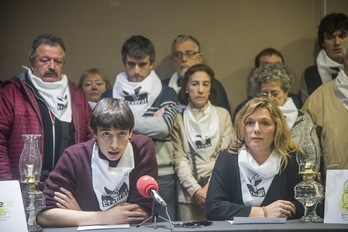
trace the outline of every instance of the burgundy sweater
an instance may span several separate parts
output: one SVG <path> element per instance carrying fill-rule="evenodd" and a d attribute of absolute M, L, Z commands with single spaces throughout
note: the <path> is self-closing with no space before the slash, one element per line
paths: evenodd
<path fill-rule="evenodd" d="M 42 118 L 37 100 L 33 92 L 28 86 L 25 80 L 28 75 L 27 70 L 23 69 L 22 72 L 12 79 L 4 82 L 0 92 L 0 180 L 4 180 L 19 179 L 19 173 L 18 168 L 19 160 L 24 144 L 22 134 L 42 134 L 39 143 L 39 149 L 43 157 L 43 151 L 44 131 Z M 75 131 L 74 138 L 76 143 L 86 141 L 92 137 L 89 126 L 91 110 L 82 92 L 73 82 L 69 81 L 69 87 L 71 96 L 72 108 L 72 115 Z"/>
<path fill-rule="evenodd" d="M 54 170 L 50 174 L 46 182 L 46 185 L 43 191 L 46 199 L 46 209 L 51 208 L 55 208 L 57 203 L 54 199 L 54 191 L 60 191 L 58 187 L 63 187 L 72 192 L 81 209 L 84 211 L 100 211 L 99 203 L 94 191 L 92 181 L 91 159 L 94 142 L 92 140 L 87 142 L 74 145 L 66 149 L 57 164 Z M 139 178 L 144 175 L 149 175 L 157 179 L 157 171 L 156 154 L 153 142 L 149 137 L 141 135 L 133 135 L 131 142 L 134 154 L 135 168 L 131 171 L 129 180 L 130 180 L 128 203 L 136 203 L 151 215 L 152 199 L 141 196 L 136 187 L 136 183 Z"/>

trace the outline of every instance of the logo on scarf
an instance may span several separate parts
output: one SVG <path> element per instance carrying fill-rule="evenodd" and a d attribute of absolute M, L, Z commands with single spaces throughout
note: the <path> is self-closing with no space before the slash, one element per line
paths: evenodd
<path fill-rule="evenodd" d="M 125 100 L 129 102 L 129 105 L 140 105 L 147 104 L 148 102 L 148 93 L 145 93 L 139 94 L 141 87 L 137 87 L 139 88 L 134 89 L 134 94 L 132 95 L 129 93 L 123 90 L 123 92 L 125 95 Z"/>
<path fill-rule="evenodd" d="M 330 67 L 330 68 L 333 72 L 331 74 L 332 79 L 335 79 L 337 76 L 340 70 L 339 67 Z"/>
<path fill-rule="evenodd" d="M 62 111 L 68 107 L 67 96 L 66 94 L 65 96 L 61 97 L 62 98 L 57 97 L 58 102 L 57 103 L 57 109 L 58 111 Z M 64 103 L 65 101 L 65 105 Z"/>
<path fill-rule="evenodd" d="M 264 197 L 265 195 L 265 191 L 264 187 L 258 189 L 257 187 L 262 181 L 257 173 L 254 173 L 252 177 L 247 179 L 249 179 L 250 184 L 247 184 L 247 186 L 251 195 L 254 197 Z"/>
<path fill-rule="evenodd" d="M 119 201 L 125 197 L 127 197 L 129 193 L 128 187 L 126 183 L 123 183 L 120 189 L 115 188 L 113 191 L 108 189 L 105 186 L 104 188 L 106 195 L 102 195 L 102 203 L 103 207 L 107 207 L 111 206 L 115 204 Z"/>
<path fill-rule="evenodd" d="M 198 136 L 198 140 L 195 141 L 196 148 L 199 149 L 203 149 L 209 147 L 213 146 L 212 145 L 211 143 L 211 139 L 210 138 L 206 139 L 203 139 L 201 135 L 196 135 L 197 138 Z"/>

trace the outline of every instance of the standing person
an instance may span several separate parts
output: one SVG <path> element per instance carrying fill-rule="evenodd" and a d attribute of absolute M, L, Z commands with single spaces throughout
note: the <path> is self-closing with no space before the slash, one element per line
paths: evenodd
<path fill-rule="evenodd" d="M 276 49 L 272 48 L 266 48 L 262 50 L 255 56 L 254 63 L 254 67 L 249 75 L 250 83 L 251 85 L 251 77 L 254 73 L 256 69 L 260 67 L 260 65 L 264 64 L 265 63 L 280 63 L 285 64 L 285 61 L 283 56 L 281 52 Z M 255 92 L 252 91 L 251 86 L 250 86 L 248 95 L 249 94 L 248 98 L 237 106 L 234 112 L 232 120 L 234 123 L 236 115 L 239 111 L 244 105 L 245 103 L 253 97 L 255 97 Z M 300 99 L 298 95 L 291 92 L 288 92 L 289 97 L 291 97 L 294 102 L 294 103 L 298 109 L 300 109 L 302 105 L 301 99 Z"/>
<path fill-rule="evenodd" d="M 343 66 L 335 80 L 328 81 L 321 86 L 313 93 L 309 96 L 302 109 L 308 112 L 312 118 L 314 123 L 318 126 L 321 132 L 319 135 L 322 149 L 323 162 L 322 169 L 323 184 L 325 183 L 326 171 L 329 169 L 348 169 L 348 154 L 347 156 L 348 145 L 347 141 L 348 135 L 348 61 L 348 41 L 346 41 L 343 46 L 342 52 L 344 63 L 343 61 Z"/>
<path fill-rule="evenodd" d="M 65 55 L 66 49 L 63 40 L 51 34 L 40 34 L 33 42 L 29 54 L 29 58 L 30 66 L 22 69 L 21 73 L 10 80 L 5 81 L 0 91 L 0 180 L 19 179 L 19 160 L 24 144 L 22 134 L 41 134 L 39 142 L 39 149 L 43 158 L 43 172 L 41 176 L 44 179 L 50 171 L 52 171 L 55 165 L 65 148 L 76 143 L 85 141 L 91 137 L 91 133 L 89 129 L 90 108 L 81 90 L 71 81 L 62 72 L 65 62 Z"/>
<path fill-rule="evenodd" d="M 175 170 L 180 183 L 178 190 L 178 212 L 179 220 L 185 221 L 196 220 L 203 220 L 206 195 L 212 170 L 219 152 L 227 148 L 231 141 L 232 137 L 232 124 L 230 115 L 226 109 L 211 104 L 211 100 L 216 96 L 216 91 L 212 86 L 214 79 L 214 71 L 209 67 L 203 64 L 197 64 L 188 69 L 185 73 L 185 77 L 179 92 L 179 101 L 187 106 L 183 113 L 178 115 L 172 134 L 172 140 L 174 148 L 175 166 Z"/>
<path fill-rule="evenodd" d="M 154 145 L 151 139 L 146 136 L 140 135 L 132 136 L 134 124 L 134 118 L 131 110 L 125 100 L 106 98 L 98 102 L 91 115 L 91 127 L 93 131 L 94 140 L 72 146 L 65 150 L 56 167 L 49 175 L 44 191 L 47 207 L 38 214 L 37 219 L 40 224 L 45 227 L 55 227 L 106 224 L 136 223 L 145 220 L 151 213 L 151 207 L 152 199 L 145 198 L 137 191 L 136 182 L 144 175 L 149 175 L 157 179 L 157 168 Z M 59 192 L 68 193 L 63 197 Z"/>
<path fill-rule="evenodd" d="M 91 68 L 83 73 L 80 78 L 78 85 L 78 86 L 83 92 L 88 101 L 89 105 L 90 105 L 91 109 L 93 109 L 98 101 L 100 100 L 101 96 L 106 90 L 111 89 L 111 85 L 108 79 L 104 73 L 99 69 L 95 68 Z"/>
<path fill-rule="evenodd" d="M 316 164 L 318 173 L 320 169 L 321 151 L 319 139 L 316 133 L 310 134 L 311 128 L 315 128 L 315 125 L 312 120 L 310 115 L 307 112 L 297 109 L 292 97 L 289 97 L 289 91 L 293 83 L 293 76 L 287 66 L 279 62 L 277 63 L 264 63 L 257 69 L 256 69 L 251 78 L 251 90 L 254 96 L 264 96 L 274 101 L 285 117 L 288 127 L 291 131 L 291 137 L 298 145 L 302 142 L 308 143 L 312 141 L 314 142 L 317 153 L 312 153 L 308 160 Z"/>
<path fill-rule="evenodd" d="M 162 81 L 162 83 L 171 87 L 178 93 L 181 88 L 185 73 L 188 69 L 194 65 L 203 63 L 203 54 L 201 53 L 201 49 L 199 41 L 191 35 L 178 35 L 174 40 L 171 47 L 173 64 L 176 71 L 171 78 L 166 79 Z M 219 80 L 215 79 L 212 84 L 217 91 L 217 95 L 216 99 L 211 104 L 218 106 L 225 108 L 231 114 L 230 106 L 228 100 L 227 95 L 223 86 Z M 181 112 L 186 106 L 179 103 L 179 111 Z"/>
<path fill-rule="evenodd" d="M 325 16 L 320 22 L 318 33 L 318 41 L 321 49 L 316 59 L 316 65 L 311 66 L 306 69 L 303 74 L 301 81 L 301 97 L 302 103 L 305 103 L 306 99 L 322 84 L 333 79 L 337 76 L 339 69 L 343 67 L 342 50 L 343 43 L 348 39 L 348 18 L 345 14 L 341 13 L 333 13 Z"/>
<path fill-rule="evenodd" d="M 295 155 L 297 148 L 296 144 L 291 141 L 291 135 L 283 115 L 276 104 L 266 98 L 262 97 L 252 99 L 246 103 L 237 115 L 231 144 L 228 149 L 220 154 L 214 167 L 207 195 L 205 212 L 207 220 L 233 220 L 235 216 L 246 217 L 285 217 L 291 219 L 300 218 L 303 214 L 303 205 L 294 199 L 294 187 L 302 180 L 299 170 Z"/>
<path fill-rule="evenodd" d="M 124 99 L 128 101 L 133 112 L 135 119 L 134 133 L 146 135 L 152 138 L 155 144 L 158 167 L 158 176 L 159 192 L 168 205 L 168 212 L 172 220 L 176 220 L 176 188 L 174 168 L 173 147 L 171 140 L 171 132 L 176 118 L 177 110 L 177 95 L 173 89 L 167 86 L 162 85 L 161 81 L 153 69 L 155 58 L 155 49 L 153 43 L 147 38 L 139 35 L 133 36 L 125 41 L 122 47 L 122 60 L 126 71 L 117 75 L 113 89 L 107 91 L 101 97 L 110 97 Z M 163 207 L 159 207 L 159 214 L 162 216 L 167 215 Z"/>

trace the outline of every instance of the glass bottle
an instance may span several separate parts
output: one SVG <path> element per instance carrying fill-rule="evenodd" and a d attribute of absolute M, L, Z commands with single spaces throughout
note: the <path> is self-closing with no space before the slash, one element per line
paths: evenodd
<path fill-rule="evenodd" d="M 36 224 L 36 216 L 39 211 L 45 207 L 45 200 L 42 192 L 37 189 L 37 186 L 39 182 L 42 168 L 42 158 L 38 146 L 38 141 L 41 135 L 37 134 L 26 134 L 22 135 L 25 142 L 24 147 L 21 154 L 19 163 L 20 181 L 25 186 L 22 192 L 22 196 L 27 218 L 27 224 L 29 232 L 36 232 L 43 231 L 41 227 Z"/>

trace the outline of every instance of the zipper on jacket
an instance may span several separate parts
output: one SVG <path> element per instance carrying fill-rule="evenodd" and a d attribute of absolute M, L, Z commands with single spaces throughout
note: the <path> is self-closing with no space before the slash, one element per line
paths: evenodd
<path fill-rule="evenodd" d="M 55 138 L 55 117 L 53 113 L 49 110 L 50 117 L 52 124 L 52 136 L 53 140 L 52 147 L 53 148 L 52 153 L 52 163 L 51 170 L 54 170 L 55 158 L 56 154 L 55 153 L 55 148 L 56 146 L 55 141 L 56 143 Z"/>

